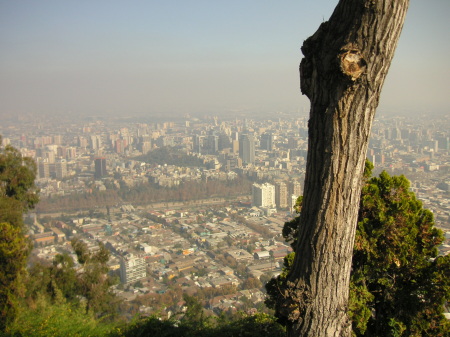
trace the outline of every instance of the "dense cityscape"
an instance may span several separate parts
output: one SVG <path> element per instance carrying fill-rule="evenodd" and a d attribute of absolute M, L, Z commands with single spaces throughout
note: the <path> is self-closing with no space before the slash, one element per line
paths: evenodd
<path fill-rule="evenodd" d="M 450 336 L 450 121 L 448 91 L 450 45 L 442 42 L 448 40 L 450 3 L 401 0 L 339 0 L 270 2 L 250 1 L 128 2 L 114 1 L 72 2 L 0 1 L 0 75 L 0 337 L 88 336 L 111 337 L 183 337 Z"/>
<path fill-rule="evenodd" d="M 69 240 L 80 237 L 93 251 L 101 241 L 112 255 L 109 261 L 110 274 L 118 279 L 113 291 L 128 304 L 127 315 L 157 313 L 167 317 L 181 308 L 161 305 L 163 296 L 177 287 L 185 293 L 202 295 L 207 304 L 205 308 L 217 314 L 239 310 L 264 311 L 264 285 L 271 277 L 280 274 L 284 257 L 292 251 L 281 235 L 284 223 L 295 217 L 295 204 L 302 191 L 307 152 L 307 117 L 278 113 L 275 118 L 260 119 L 239 117 L 227 119 L 216 117 L 195 118 L 187 115 L 179 120 L 154 122 L 122 119 L 88 118 L 81 121 L 9 118 L 0 128 L 4 146 L 10 144 L 37 162 L 37 180 L 41 200 L 34 211 L 26 216 L 34 246 L 33 255 L 36 260 L 50 262 L 58 254 L 65 252 L 75 256 Z M 449 117 L 433 118 L 379 117 L 374 124 L 367 158 L 374 163 L 376 175 L 383 170 L 395 175 L 404 174 L 411 182 L 411 189 L 434 214 L 437 226 L 446 232 L 447 242 L 439 248 L 442 255 L 450 252 L 450 121 Z"/>

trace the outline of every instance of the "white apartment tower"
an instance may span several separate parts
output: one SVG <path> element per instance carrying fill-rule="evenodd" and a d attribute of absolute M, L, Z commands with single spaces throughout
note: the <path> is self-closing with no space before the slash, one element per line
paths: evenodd
<path fill-rule="evenodd" d="M 261 207 L 266 208 L 274 208 L 276 204 L 275 201 L 275 186 L 268 183 L 262 184 L 252 184 L 252 202 L 253 206 Z"/>
<path fill-rule="evenodd" d="M 146 277 L 146 263 L 144 258 L 132 255 L 122 258 L 120 262 L 120 274 L 121 282 L 124 284 L 132 283 L 137 281 Z"/>

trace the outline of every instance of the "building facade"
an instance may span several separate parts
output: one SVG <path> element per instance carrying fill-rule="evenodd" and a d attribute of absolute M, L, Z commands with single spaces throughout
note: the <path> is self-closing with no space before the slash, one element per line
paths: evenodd
<path fill-rule="evenodd" d="M 285 209 L 289 207 L 288 198 L 288 187 L 286 183 L 281 181 L 275 183 L 275 199 L 276 205 L 278 209 Z"/>
<path fill-rule="evenodd" d="M 276 204 L 275 201 L 275 186 L 268 183 L 262 184 L 252 184 L 252 205 L 255 206 L 265 208 L 274 208 Z"/>
<path fill-rule="evenodd" d="M 261 135 L 260 144 L 261 149 L 269 151 L 272 151 L 273 149 L 273 135 L 270 133 L 265 133 Z"/>
<path fill-rule="evenodd" d="M 253 136 L 248 134 L 244 134 L 239 137 L 239 156 L 242 160 L 243 164 L 253 164 L 255 161 L 255 144 Z"/>
<path fill-rule="evenodd" d="M 122 258 L 120 262 L 120 276 L 122 284 L 127 284 L 135 282 L 142 279 L 146 277 L 146 263 L 144 258 L 132 255 L 131 256 Z"/>
<path fill-rule="evenodd" d="M 95 179 L 99 179 L 107 175 L 106 164 L 106 158 L 102 157 L 98 157 L 100 158 L 95 158 L 95 171 L 94 175 Z"/>

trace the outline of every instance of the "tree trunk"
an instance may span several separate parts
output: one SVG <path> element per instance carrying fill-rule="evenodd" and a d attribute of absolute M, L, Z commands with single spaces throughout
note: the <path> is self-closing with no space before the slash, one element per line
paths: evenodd
<path fill-rule="evenodd" d="M 311 101 L 309 128 L 309 146 L 302 211 L 300 217 L 298 244 L 293 268 L 290 274 L 283 307 L 289 318 L 288 336 L 351 336 L 351 326 L 347 313 L 350 271 L 364 165 L 371 126 L 383 84 L 397 44 L 410 0 L 340 0 L 329 21 L 322 23 L 316 33 L 305 41 L 302 48 L 304 58 L 300 64 L 301 90 Z"/>

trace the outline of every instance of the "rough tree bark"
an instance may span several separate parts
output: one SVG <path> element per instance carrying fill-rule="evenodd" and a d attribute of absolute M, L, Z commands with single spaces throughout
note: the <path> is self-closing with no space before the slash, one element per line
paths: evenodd
<path fill-rule="evenodd" d="M 309 128 L 309 145 L 302 211 L 300 217 L 298 244 L 293 268 L 288 278 L 288 287 L 284 291 L 283 309 L 289 320 L 288 336 L 351 336 L 351 327 L 347 314 L 350 271 L 364 165 L 366 156 L 369 133 L 384 81 L 393 57 L 410 0 L 340 0 L 329 21 L 322 23 L 316 33 L 305 41 L 302 47 L 304 57 L 300 64 L 301 90 L 311 101 Z"/>

